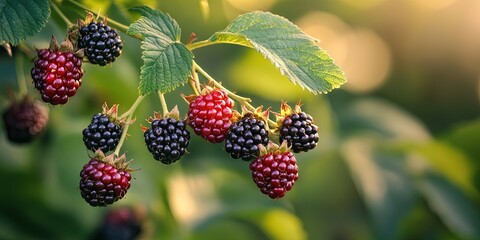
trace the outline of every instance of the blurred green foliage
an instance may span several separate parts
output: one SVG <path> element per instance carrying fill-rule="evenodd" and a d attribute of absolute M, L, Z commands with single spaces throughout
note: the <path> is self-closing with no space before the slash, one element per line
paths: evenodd
<path fill-rule="evenodd" d="M 126 198 L 108 208 L 92 208 L 82 199 L 78 188 L 79 172 L 89 158 L 80 133 L 104 102 L 120 104 L 120 111 L 126 111 L 138 94 L 139 70 L 142 64 L 139 41 L 122 34 L 125 44 L 123 55 L 113 65 L 102 68 L 86 64 L 82 87 L 66 106 L 50 108 L 50 122 L 46 133 L 31 145 L 21 146 L 9 144 L 1 129 L 0 148 L 0 239 L 89 239 L 107 211 L 120 206 L 132 206 L 143 209 L 146 214 L 142 239 L 480 239 L 480 150 L 480 97 L 478 68 L 480 32 L 471 30 L 479 23 L 477 15 L 480 6 L 475 0 L 455 1 L 437 1 L 448 5 L 435 5 L 435 1 L 386 1 L 380 0 L 358 1 L 311 1 L 307 0 L 263 1 L 154 1 L 137 0 L 97 1 L 85 0 L 83 4 L 127 25 L 138 17 L 127 10 L 143 3 L 171 14 L 181 27 L 183 42 L 194 31 L 201 41 L 226 26 L 233 17 L 248 10 L 267 10 L 286 17 L 294 23 L 314 12 L 320 12 L 332 22 L 314 22 L 300 27 L 344 26 L 352 34 L 359 29 L 367 29 L 388 47 L 390 65 L 381 83 L 367 89 L 357 90 L 371 83 L 357 80 L 361 74 L 374 78 L 379 62 L 370 67 L 365 52 L 356 57 L 348 54 L 364 46 L 360 40 L 369 38 L 343 38 L 331 33 L 335 28 L 319 32 L 320 46 L 324 43 L 321 33 L 325 33 L 325 45 L 339 44 L 340 48 L 326 48 L 345 70 L 349 83 L 327 95 L 313 95 L 293 85 L 255 51 L 235 46 L 219 45 L 194 51 L 196 61 L 227 87 L 253 99 L 255 105 L 271 106 L 276 112 L 282 99 L 292 104 L 301 99 L 305 110 L 311 114 L 319 127 L 320 141 L 317 149 L 297 156 L 300 173 L 294 188 L 282 200 L 272 200 L 261 194 L 252 182 L 247 163 L 230 159 L 220 145 L 206 144 L 201 138 L 194 136 L 187 156 L 176 164 L 165 166 L 154 160 L 146 149 L 140 127 L 153 112 L 162 110 L 156 96 L 148 96 L 136 111 L 136 121 L 124 146 L 128 158 L 133 158 L 132 167 L 141 169 L 133 174 L 132 186 Z M 28 47 L 45 48 L 52 34 L 62 39 L 67 25 L 53 12 L 52 17 L 41 32 L 24 42 Z M 7 89 L 16 89 L 15 63 L 2 49 L 0 59 L 1 105 L 8 105 Z M 166 95 L 170 107 L 178 103 L 181 113 L 185 113 L 187 105 L 178 93 L 190 94 L 191 90 L 186 86 Z M 84 12 L 65 1 L 60 6 L 70 19 L 81 18 Z M 24 56 L 24 71 L 30 83 L 31 56 Z M 342 44 L 350 41 L 355 44 L 341 55 Z M 29 84 L 29 93 L 36 95 L 33 85 Z M 370 75 L 357 69 L 371 70 Z M 22 54 L 17 48 L 13 54 Z"/>

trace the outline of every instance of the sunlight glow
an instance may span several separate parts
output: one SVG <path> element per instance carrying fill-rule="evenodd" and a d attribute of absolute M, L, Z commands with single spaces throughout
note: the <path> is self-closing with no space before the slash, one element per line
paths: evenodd
<path fill-rule="evenodd" d="M 381 37 L 370 29 L 353 29 L 339 18 L 332 14 L 321 12 L 313 12 L 300 19 L 297 24 L 303 31 L 319 40 L 319 46 L 325 49 L 345 73 L 348 81 L 344 86 L 344 89 L 354 92 L 367 92 L 375 90 L 383 84 L 389 74 L 392 63 L 391 51 L 389 47 Z"/>

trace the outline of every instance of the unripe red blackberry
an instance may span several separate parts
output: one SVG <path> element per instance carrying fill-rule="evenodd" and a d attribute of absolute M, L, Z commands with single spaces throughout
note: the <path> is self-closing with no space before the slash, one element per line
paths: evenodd
<path fill-rule="evenodd" d="M 269 144 L 268 149 L 260 145 L 261 151 L 260 156 L 250 164 L 250 169 L 252 172 L 252 178 L 261 192 L 267 195 L 271 198 L 274 199 L 283 197 L 287 191 L 291 190 L 295 182 L 298 178 L 298 168 L 295 157 L 289 150 L 284 142 L 280 147 L 274 144 Z"/>
<path fill-rule="evenodd" d="M 121 55 L 123 44 L 121 39 L 116 30 L 112 28 L 106 24 L 106 20 L 98 22 L 92 21 L 84 25 L 83 26 L 83 22 L 79 28 L 79 33 L 78 46 L 80 49 L 84 49 L 84 52 L 88 59 L 90 63 L 101 65 L 99 66 L 104 66 L 115 61 L 117 57 Z"/>
<path fill-rule="evenodd" d="M 31 71 L 31 75 L 34 82 L 35 88 L 39 90 L 43 101 L 54 105 L 61 104 L 65 104 L 69 98 L 74 96 L 81 85 L 83 73 L 82 66 L 82 58 L 73 53 L 73 48 L 71 44 L 68 40 L 62 42 L 62 46 L 60 48 L 53 37 L 50 49 L 42 49 L 38 50 L 34 66 Z"/>
<path fill-rule="evenodd" d="M 186 99 L 189 103 L 188 119 L 188 123 L 193 129 L 195 133 L 212 143 L 217 143 L 222 142 L 225 138 L 228 130 L 231 125 L 231 120 L 233 112 L 232 107 L 233 109 L 234 102 L 229 98 L 227 93 L 220 89 L 215 89 L 198 96 L 186 97 Z"/>
<path fill-rule="evenodd" d="M 157 114 L 155 119 L 150 119 L 151 124 L 150 128 L 145 128 L 144 134 L 145 142 L 149 151 L 150 151 L 155 159 L 160 161 L 165 164 L 170 164 L 178 160 L 186 154 L 190 139 L 190 133 L 186 128 L 186 124 L 184 120 L 178 120 L 178 118 L 171 116 L 163 118 Z"/>
<path fill-rule="evenodd" d="M 240 120 L 236 122 L 230 127 L 225 140 L 225 148 L 226 152 L 230 153 L 231 157 L 237 159 L 241 158 L 246 161 L 250 160 L 258 156 L 259 152 L 259 144 L 267 145 L 269 140 L 268 134 L 268 130 L 264 119 L 259 117 L 252 113 L 246 113 Z"/>
<path fill-rule="evenodd" d="M 81 180 L 79 185 L 82 197 L 84 198 L 86 202 L 95 207 L 100 206 L 107 206 L 123 198 L 130 187 L 130 183 L 131 177 L 130 173 L 132 170 L 128 168 L 128 162 L 125 162 L 125 154 L 117 158 L 114 153 L 106 157 L 104 155 L 99 149 L 96 156 L 90 159 L 90 161 L 86 164 L 84 166 L 80 173 Z"/>
<path fill-rule="evenodd" d="M 295 111 L 291 111 L 290 107 L 283 102 L 282 106 L 284 114 L 279 121 L 279 125 L 278 129 L 280 142 L 286 141 L 288 145 L 295 153 L 302 152 L 306 152 L 316 147 L 319 139 L 318 131 L 318 127 L 313 123 L 313 118 L 308 114 L 300 110 L 298 104 Z"/>
<path fill-rule="evenodd" d="M 43 132 L 48 122 L 48 109 L 40 102 L 31 100 L 26 96 L 21 102 L 14 101 L 3 113 L 3 120 L 8 139 L 12 142 L 17 143 L 25 143 L 29 142 L 38 135 Z"/>

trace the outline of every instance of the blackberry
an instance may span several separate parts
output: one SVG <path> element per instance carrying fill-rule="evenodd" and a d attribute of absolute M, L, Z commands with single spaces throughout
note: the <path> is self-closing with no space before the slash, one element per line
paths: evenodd
<path fill-rule="evenodd" d="M 316 147 L 319 139 L 318 132 L 317 134 L 318 128 L 313 122 L 313 118 L 309 115 L 304 112 L 294 113 L 289 116 L 285 117 L 279 129 L 280 138 L 280 142 L 287 141 L 288 144 L 295 153 L 302 152 L 306 152 Z"/>
<path fill-rule="evenodd" d="M 125 155 L 116 158 L 115 153 L 105 157 L 99 149 L 96 157 L 91 158 L 89 162 L 85 164 L 80 173 L 81 180 L 79 185 L 82 196 L 86 202 L 95 207 L 98 206 L 107 206 L 123 198 L 130 187 L 131 174 L 130 173 L 132 170 L 128 168 L 128 162 L 125 162 Z"/>
<path fill-rule="evenodd" d="M 186 127 L 185 121 L 176 119 L 172 117 L 167 117 L 169 118 L 155 119 L 151 123 L 151 127 L 144 132 L 145 142 L 149 151 L 150 151 L 155 159 L 160 161 L 165 164 L 170 164 L 180 159 L 186 152 L 186 148 L 189 146 L 190 134 Z"/>
<path fill-rule="evenodd" d="M 232 110 L 234 102 L 229 98 L 227 93 L 219 89 L 214 89 L 199 96 L 187 97 L 185 99 L 189 102 L 188 123 L 192 128 L 196 134 L 202 137 L 206 140 L 212 143 L 220 143 L 225 139 L 227 131 L 231 125 L 231 119 L 233 115 L 233 110 Z"/>
<path fill-rule="evenodd" d="M 90 240 L 132 240 L 137 239 L 142 232 L 143 227 L 142 224 L 142 219 L 139 212 L 132 208 L 126 207 L 121 207 L 123 208 L 114 209 L 108 212 L 105 217 L 102 224 L 97 229 L 94 236 Z"/>
<path fill-rule="evenodd" d="M 267 145 L 269 140 L 268 133 L 264 119 L 257 118 L 251 113 L 247 113 L 237 122 L 231 126 L 227 134 L 225 141 L 225 148 L 226 152 L 230 153 L 231 157 L 237 159 L 241 158 L 246 161 L 250 160 L 259 155 L 259 144 Z"/>
<path fill-rule="evenodd" d="M 250 164 L 250 169 L 252 172 L 252 178 L 261 192 L 267 195 L 271 198 L 274 199 L 283 197 L 287 191 L 290 191 L 294 184 L 298 179 L 298 167 L 294 156 L 287 147 L 284 141 L 280 147 L 274 144 L 269 144 L 268 149 L 267 149 L 261 145 L 261 153 L 259 157 Z"/>
<path fill-rule="evenodd" d="M 42 49 L 38 50 L 34 66 L 31 71 L 31 75 L 34 82 L 35 88 L 39 90 L 43 101 L 54 105 L 67 103 L 68 99 L 74 96 L 82 83 L 81 79 L 83 75 L 82 64 L 82 59 L 74 54 L 71 42 L 67 41 L 62 42 L 62 46 L 60 48 L 53 37 L 50 49 Z"/>
<path fill-rule="evenodd" d="M 38 101 L 33 101 L 26 97 L 21 101 L 19 102 L 13 102 L 3 113 L 4 126 L 9 140 L 14 143 L 25 143 L 29 142 L 41 133 L 42 133 L 48 122 L 48 109 Z"/>
<path fill-rule="evenodd" d="M 79 32 L 79 37 L 78 46 L 80 49 L 84 49 L 84 52 L 88 59 L 90 63 L 101 65 L 99 66 L 104 66 L 115 61 L 117 57 L 121 55 L 123 44 L 121 39 L 116 30 L 106 25 L 106 21 L 102 22 L 97 22 L 93 21 L 86 25 L 81 25 Z"/>
<path fill-rule="evenodd" d="M 109 116 L 105 114 L 100 113 L 96 113 L 92 118 L 91 122 L 83 131 L 83 141 L 86 147 L 91 150 L 95 151 L 99 149 L 103 151 L 103 152 L 107 152 L 115 149 L 118 143 L 123 131 L 122 127 L 113 120 L 111 120 Z"/>

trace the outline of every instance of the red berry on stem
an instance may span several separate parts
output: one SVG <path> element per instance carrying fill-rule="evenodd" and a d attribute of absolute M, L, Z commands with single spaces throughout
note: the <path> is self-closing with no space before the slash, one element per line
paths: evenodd
<path fill-rule="evenodd" d="M 215 89 L 202 95 L 196 96 L 191 102 L 190 100 L 188 115 L 188 123 L 193 129 L 195 133 L 212 143 L 220 143 L 225 139 L 227 131 L 231 125 L 231 119 L 233 115 L 233 111 L 232 109 L 234 104 L 233 100 L 229 98 L 227 93 L 220 89 Z"/>
<path fill-rule="evenodd" d="M 85 199 L 86 202 L 95 207 L 100 206 L 107 206 L 123 198 L 130 187 L 131 174 L 130 173 L 132 170 L 128 168 L 128 162 L 125 162 L 125 154 L 117 158 L 114 153 L 106 157 L 101 150 L 97 150 L 97 156 L 90 159 L 90 161 L 86 164 L 84 166 L 80 173 L 81 178 L 80 183 L 81 196 Z"/>
<path fill-rule="evenodd" d="M 250 169 L 252 172 L 252 178 L 261 192 L 273 199 L 282 198 L 288 190 L 289 192 L 298 178 L 298 167 L 296 163 L 296 160 L 292 152 L 286 147 L 285 141 L 280 147 L 272 143 L 266 148 L 260 145 L 261 151 L 260 156 L 250 164 Z"/>
<path fill-rule="evenodd" d="M 48 49 L 42 49 L 38 50 L 34 66 L 31 71 L 31 75 L 34 82 L 35 88 L 39 90 L 43 101 L 55 105 L 67 103 L 68 99 L 74 96 L 81 85 L 83 73 L 82 66 L 82 58 L 72 53 L 71 42 L 65 41 L 60 48 L 53 37 L 51 47 Z"/>

